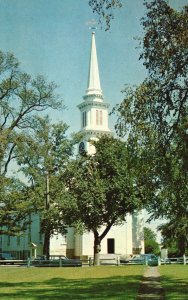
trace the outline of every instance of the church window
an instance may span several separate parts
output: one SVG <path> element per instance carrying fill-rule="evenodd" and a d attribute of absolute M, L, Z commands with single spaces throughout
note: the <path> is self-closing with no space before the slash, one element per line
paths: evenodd
<path fill-rule="evenodd" d="M 103 122 L 102 117 L 102 111 L 96 110 L 96 125 L 102 125 L 102 120 Z"/>
<path fill-rule="evenodd" d="M 96 125 L 99 125 L 99 112 L 100 111 L 96 110 Z"/>
<path fill-rule="evenodd" d="M 85 110 L 82 115 L 82 124 L 84 128 L 87 124 L 87 115 Z"/>
<path fill-rule="evenodd" d="M 102 111 L 100 111 L 100 125 L 102 125 Z"/>

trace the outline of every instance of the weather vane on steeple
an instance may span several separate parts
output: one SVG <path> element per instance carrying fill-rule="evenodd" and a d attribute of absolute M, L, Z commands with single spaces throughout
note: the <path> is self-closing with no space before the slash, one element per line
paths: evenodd
<path fill-rule="evenodd" d="M 94 30 L 98 29 L 97 28 L 96 24 L 97 24 L 96 20 L 93 19 L 86 22 L 87 27 L 89 24 L 89 29 Z"/>

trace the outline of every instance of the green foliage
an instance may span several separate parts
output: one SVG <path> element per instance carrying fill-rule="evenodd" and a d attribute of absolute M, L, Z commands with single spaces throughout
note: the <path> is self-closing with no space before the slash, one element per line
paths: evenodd
<path fill-rule="evenodd" d="M 28 189 L 23 183 L 18 180 L 6 178 L 3 181 L 1 180 L 0 208 L 0 222 L 1 226 L 0 230 L 0 234 L 17 235 L 22 234 L 27 227 L 29 223 L 29 216 L 33 210 L 32 203 L 28 197 Z"/>
<path fill-rule="evenodd" d="M 148 252 L 149 254 L 152 253 L 156 255 L 159 255 L 160 254 L 160 250 L 159 246 L 157 242 L 153 240 L 146 240 L 145 243 L 145 251 L 146 255 Z"/>
<path fill-rule="evenodd" d="M 139 192 L 134 189 L 135 179 L 135 170 L 133 162 L 128 155 L 128 150 L 125 143 L 119 140 L 109 137 L 101 137 L 99 141 L 94 143 L 96 150 L 96 154 L 92 156 L 79 157 L 74 161 L 72 163 L 64 176 L 66 176 L 67 194 L 73 196 L 77 202 L 78 214 L 75 219 L 77 221 L 80 217 L 84 223 L 86 230 L 95 230 L 95 228 L 100 228 L 104 223 L 108 224 L 121 222 L 125 220 L 126 213 L 132 212 L 136 209 L 141 208 L 142 204 L 141 199 L 139 202 Z"/>
<path fill-rule="evenodd" d="M 151 229 L 147 227 L 144 227 L 144 240 L 152 240 L 156 241 L 156 233 Z"/>
<path fill-rule="evenodd" d="M 176 243 L 170 242 L 172 243 L 164 243 L 165 246 L 164 247 L 168 249 L 168 256 L 169 258 L 174 257 L 176 258 L 181 256 L 179 249 L 177 247 Z"/>
<path fill-rule="evenodd" d="M 188 253 L 188 246 L 187 248 L 188 241 L 187 220 L 182 217 L 184 216 L 182 216 L 178 219 L 172 219 L 166 223 L 162 225 L 159 226 L 159 231 L 160 229 L 163 241 L 162 242 L 164 247 L 168 249 L 168 255 L 169 257 L 176 256 L 181 256 L 185 254 L 187 255 Z"/>
<path fill-rule="evenodd" d="M 24 138 L 22 132 L 24 128 L 33 128 L 33 116 L 38 112 L 44 111 L 48 108 L 58 109 L 63 107 L 59 96 L 55 94 L 56 86 L 53 82 L 49 83 L 45 81 L 44 77 L 38 76 L 32 80 L 31 76 L 20 71 L 18 62 L 13 54 L 0 52 L 0 75 L 1 77 L 0 86 L 0 150 L 1 174 L 6 174 L 11 160 L 16 157 L 14 152 L 18 144 L 22 142 Z"/>
<path fill-rule="evenodd" d="M 35 129 L 31 132 L 27 132 L 25 141 L 18 145 L 16 155 L 17 153 L 17 162 L 20 167 L 20 171 L 22 171 L 28 180 L 30 187 L 29 199 L 32 201 L 35 212 L 40 214 L 41 222 L 41 232 L 44 233 L 44 243 L 45 253 L 48 258 L 49 252 L 49 246 L 51 236 L 58 233 L 64 234 L 66 232 L 66 228 L 63 217 L 59 212 L 64 200 L 63 192 L 65 188 L 64 182 L 62 179 L 62 174 L 70 158 L 73 154 L 73 146 L 77 141 L 77 137 L 67 138 L 66 133 L 68 126 L 62 122 L 55 124 L 51 124 L 48 118 L 35 117 L 33 120 Z"/>
<path fill-rule="evenodd" d="M 163 0 L 155 0 L 150 2 L 145 2 L 147 11 L 145 16 L 142 21 L 143 28 L 145 33 L 143 41 L 143 51 L 140 58 L 144 60 L 144 64 L 148 71 L 149 75 L 140 86 L 131 88 L 127 86 L 124 91 L 124 101 L 113 110 L 117 115 L 117 119 L 116 130 L 120 136 L 125 136 L 134 147 L 135 156 L 139 159 L 140 171 L 142 168 L 142 174 L 140 174 L 140 182 L 147 193 L 150 200 L 147 208 L 152 215 L 151 218 L 166 218 L 170 221 L 169 225 L 174 228 L 171 232 L 171 237 L 177 239 L 181 236 L 180 240 L 184 240 L 183 246 L 185 251 L 187 247 L 188 213 L 187 209 L 188 205 L 188 188 L 187 184 L 188 176 L 188 136 L 187 127 L 188 103 L 187 99 L 188 91 L 188 84 L 187 77 L 188 73 L 187 54 L 188 43 L 187 39 L 188 17 L 188 6 L 178 12 L 174 10 Z"/>
<path fill-rule="evenodd" d="M 66 223 L 79 229 L 93 232 L 95 240 L 94 244 L 95 254 L 99 252 L 100 242 L 106 235 L 112 226 L 122 223 L 126 219 L 126 215 L 142 208 L 144 200 L 146 201 L 141 189 L 137 186 L 136 175 L 138 171 L 135 167 L 136 164 L 135 159 L 125 142 L 108 136 L 102 136 L 98 141 L 93 143 L 96 148 L 96 155 L 84 155 L 78 158 L 69 165 L 63 177 L 66 181 L 67 192 L 66 190 L 68 208 L 64 205 L 62 215 L 66 218 Z M 104 230 L 100 233 L 102 226 L 104 226 Z"/>
<path fill-rule="evenodd" d="M 101 25 L 104 20 L 106 24 L 106 29 L 104 30 L 109 30 L 110 28 L 110 24 L 112 19 L 114 19 L 114 15 L 113 10 L 116 8 L 121 8 L 122 6 L 122 1 L 120 0 L 89 0 L 89 5 L 91 6 L 93 13 L 97 13 L 99 17 L 99 22 Z"/>
<path fill-rule="evenodd" d="M 151 228 L 144 227 L 144 237 L 145 249 L 145 253 L 152 253 L 156 255 L 159 255 L 160 251 L 159 245 L 156 240 L 156 236 L 155 232 L 150 229 Z"/>
<path fill-rule="evenodd" d="M 31 76 L 21 71 L 19 67 L 19 63 L 12 53 L 4 53 L 0 50 L 0 202 L 4 207 L 1 211 L 0 222 L 2 226 L 8 226 L 9 234 L 16 234 L 16 231 L 20 231 L 21 225 L 24 225 L 31 211 L 30 204 L 30 197 L 28 197 L 28 190 L 23 183 L 16 182 L 8 178 L 9 165 L 12 161 L 15 165 L 17 159 L 21 159 L 18 156 L 22 148 L 22 153 L 25 151 L 24 146 L 29 145 L 30 153 L 32 153 L 32 149 L 31 145 L 34 142 L 30 135 L 30 131 L 36 128 L 37 124 L 37 114 L 49 109 L 60 109 L 64 107 L 60 98 L 56 93 L 56 86 L 53 82 L 48 83 L 43 76 L 38 76 L 32 80 Z"/>

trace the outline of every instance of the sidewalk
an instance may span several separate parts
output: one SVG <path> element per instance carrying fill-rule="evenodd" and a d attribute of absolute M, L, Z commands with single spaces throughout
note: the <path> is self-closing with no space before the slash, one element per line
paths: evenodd
<path fill-rule="evenodd" d="M 139 294 L 138 292 L 137 300 L 145 300 L 149 299 L 164 300 L 164 290 L 161 285 L 160 282 L 160 275 L 158 271 L 158 267 L 147 267 L 147 269 L 144 275 L 144 278 L 139 289 Z"/>

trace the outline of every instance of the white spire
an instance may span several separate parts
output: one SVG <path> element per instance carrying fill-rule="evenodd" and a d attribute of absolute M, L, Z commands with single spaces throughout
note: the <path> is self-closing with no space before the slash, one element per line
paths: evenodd
<path fill-rule="evenodd" d="M 101 95 L 102 97 L 102 90 L 101 90 L 99 74 L 97 56 L 95 40 L 95 34 L 96 33 L 92 32 L 92 39 L 91 48 L 90 61 L 88 79 L 88 86 L 86 92 L 86 96 L 89 95 Z"/>

